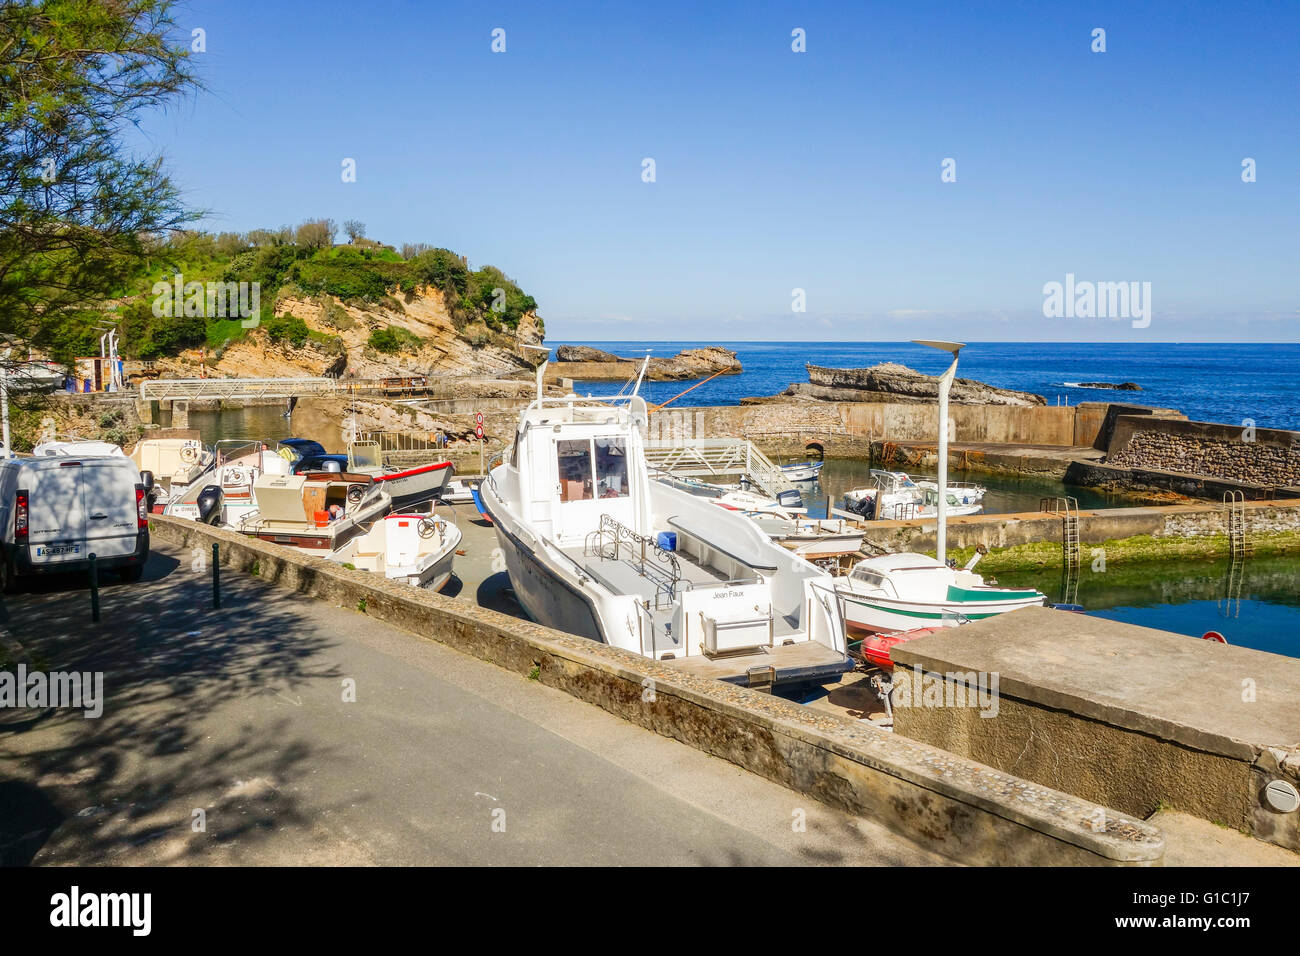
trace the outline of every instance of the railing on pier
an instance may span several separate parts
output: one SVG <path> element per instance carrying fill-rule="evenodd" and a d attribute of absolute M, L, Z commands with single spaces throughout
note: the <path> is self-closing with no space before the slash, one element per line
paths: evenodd
<path fill-rule="evenodd" d="M 649 440 L 645 442 L 645 453 L 648 465 L 679 476 L 712 479 L 728 476 L 746 477 L 764 493 L 775 499 L 781 492 L 797 490 L 785 475 L 781 468 L 772 462 L 750 440 L 725 438 Z"/>

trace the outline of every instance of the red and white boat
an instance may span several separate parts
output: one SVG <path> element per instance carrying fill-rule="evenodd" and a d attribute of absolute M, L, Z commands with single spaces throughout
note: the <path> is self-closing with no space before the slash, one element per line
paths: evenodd
<path fill-rule="evenodd" d="M 348 472 L 369 475 L 387 491 L 396 510 L 404 510 L 414 505 L 441 497 L 455 470 L 451 461 L 436 462 L 398 471 L 389 471 L 385 468 L 379 443 L 372 441 L 361 441 L 348 444 Z"/>

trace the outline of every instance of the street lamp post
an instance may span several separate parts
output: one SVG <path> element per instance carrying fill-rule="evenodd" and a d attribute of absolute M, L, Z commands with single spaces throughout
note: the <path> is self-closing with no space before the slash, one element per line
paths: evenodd
<path fill-rule="evenodd" d="M 958 364 L 958 352 L 965 347 L 964 343 L 924 340 L 913 340 L 914 344 L 922 345 L 950 352 L 953 357 L 952 363 L 939 379 L 938 481 L 937 512 L 937 560 L 946 563 L 947 474 L 948 445 L 949 399 L 951 387 L 955 377 Z"/>

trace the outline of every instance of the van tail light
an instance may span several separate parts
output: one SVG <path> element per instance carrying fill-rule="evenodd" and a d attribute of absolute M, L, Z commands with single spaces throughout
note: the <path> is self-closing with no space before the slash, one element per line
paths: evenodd
<path fill-rule="evenodd" d="M 136 501 L 137 509 L 138 529 L 146 529 L 148 526 L 148 508 L 145 491 L 143 485 L 136 485 Z"/>
<path fill-rule="evenodd" d="M 29 505 L 28 492 L 24 490 L 19 490 L 16 495 L 15 526 L 15 537 L 24 539 L 28 538 L 29 523 Z"/>

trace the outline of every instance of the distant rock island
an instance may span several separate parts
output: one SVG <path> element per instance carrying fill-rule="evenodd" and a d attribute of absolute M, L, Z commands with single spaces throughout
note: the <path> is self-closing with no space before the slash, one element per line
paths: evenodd
<path fill-rule="evenodd" d="M 1063 383 L 1068 386 L 1073 387 L 1099 389 L 1137 391 L 1143 390 L 1141 386 L 1133 382 L 1117 383 L 1091 382 L 1080 382 L 1078 383 Z"/>
<path fill-rule="evenodd" d="M 624 381 L 634 376 L 640 368 L 642 358 L 624 358 L 593 347 L 565 345 L 556 349 L 556 361 L 548 367 L 547 380 L 563 378 L 585 381 Z M 717 374 L 740 374 L 743 370 L 735 351 L 718 346 L 684 350 L 670 358 L 652 357 L 646 373 L 646 379 L 657 381 L 685 380 L 703 378 Z"/>
<path fill-rule="evenodd" d="M 937 402 L 939 377 L 924 374 L 897 363 L 882 363 L 866 368 L 845 369 L 829 368 L 808 364 L 809 383 L 794 383 L 779 395 L 763 399 L 746 399 L 751 402 L 797 399 L 815 401 L 917 403 Z M 977 404 L 1019 406 L 1040 406 L 1046 404 L 1045 397 L 1031 393 L 1000 388 L 970 379 L 954 380 L 949 399 L 953 404 Z"/>

